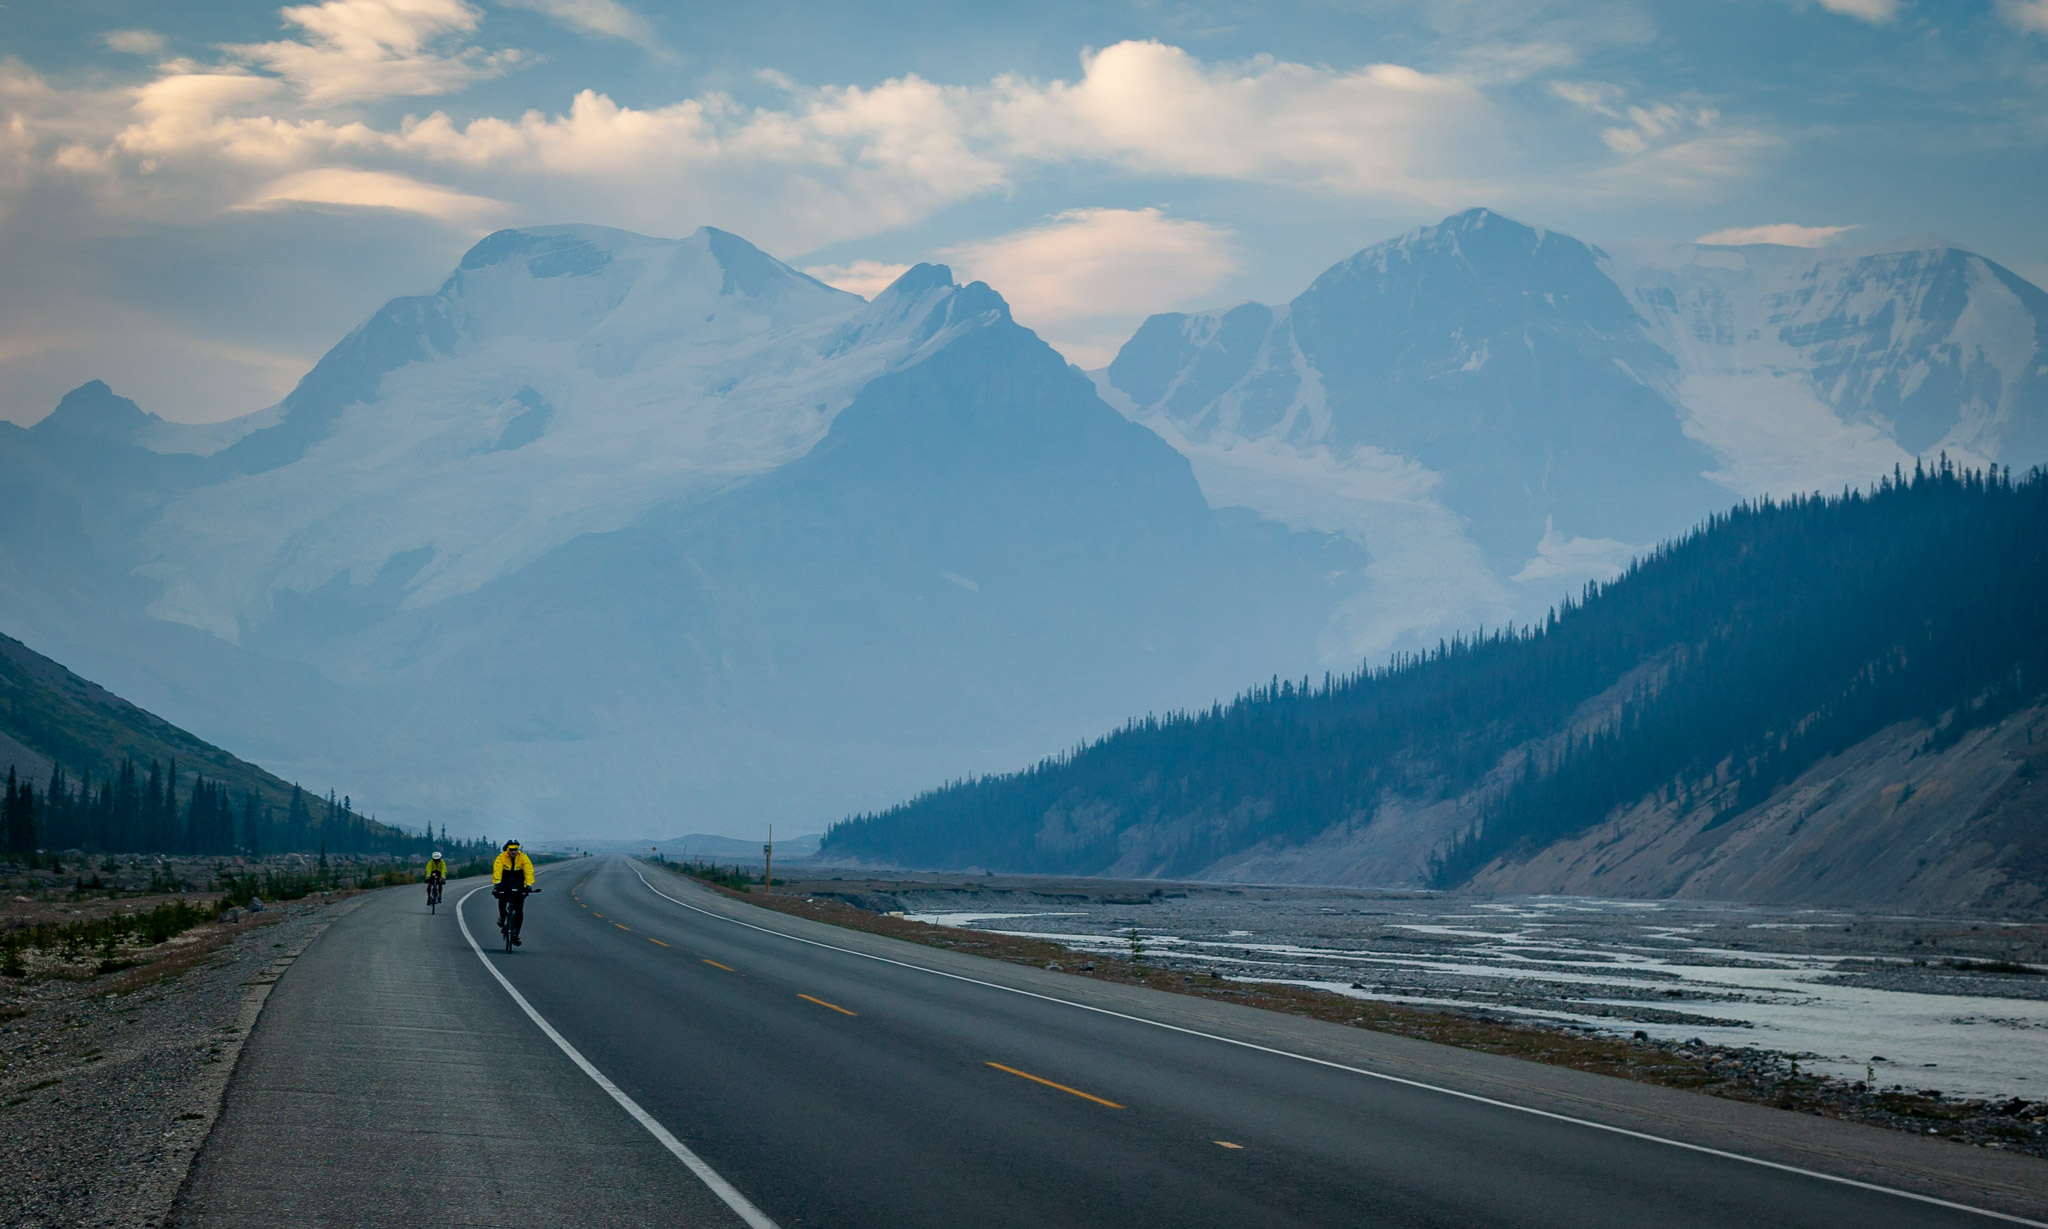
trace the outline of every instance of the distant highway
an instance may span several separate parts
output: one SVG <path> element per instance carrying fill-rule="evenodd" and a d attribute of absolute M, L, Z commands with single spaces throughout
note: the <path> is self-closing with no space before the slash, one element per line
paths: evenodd
<path fill-rule="evenodd" d="M 1287 1038 L 1327 1026 L 1285 1020 L 1261 1032 L 1256 1013 L 988 964 L 764 913 L 619 857 L 545 870 L 518 953 L 497 952 L 489 894 L 469 895 L 461 913 L 482 957 L 448 916 L 428 918 L 403 894 L 387 894 L 328 932 L 275 991 L 188 1190 L 183 1224 L 610 1224 L 671 1223 L 894 1229 L 923 1226 L 1798 1226 L 1950 1226 L 2037 1222 L 1938 1202 L 2022 1208 L 2038 1162 L 1991 1156 L 1982 1200 L 1958 1182 L 1919 1181 L 1920 1199 L 1574 1120 L 1570 1089 L 1528 1112 L 1507 1097 L 1349 1070 Z M 1646 1106 L 1699 1104 L 1727 1139 L 1790 1115 L 1645 1089 Z M 1837 1171 L 1886 1187 L 1857 1128 L 1809 1119 L 1816 1139 L 1843 1139 Z M 1906 1138 L 1896 1144 L 1908 1170 L 1944 1145 Z M 1392 1039 L 1404 1054 L 1458 1053 Z M 1522 1066 L 1474 1055 L 1488 1071 Z"/>

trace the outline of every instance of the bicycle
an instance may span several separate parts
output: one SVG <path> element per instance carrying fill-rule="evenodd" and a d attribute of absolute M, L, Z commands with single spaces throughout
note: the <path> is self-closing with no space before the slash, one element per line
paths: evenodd
<path fill-rule="evenodd" d="M 493 895 L 499 898 L 501 912 L 499 927 L 505 941 L 504 952 L 509 953 L 520 944 L 520 931 L 523 924 L 524 897 L 542 890 L 536 887 L 515 887 L 494 889 Z"/>
<path fill-rule="evenodd" d="M 440 902 L 443 891 L 443 878 L 438 875 L 430 875 L 427 879 L 427 890 L 430 914 L 437 913 L 437 907 Z"/>

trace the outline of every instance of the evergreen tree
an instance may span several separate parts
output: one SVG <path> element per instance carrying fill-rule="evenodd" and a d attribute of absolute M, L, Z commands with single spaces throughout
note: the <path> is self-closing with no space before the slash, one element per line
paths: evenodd
<path fill-rule="evenodd" d="M 70 811 L 71 796 L 69 783 L 62 763 L 53 764 L 50 780 L 45 790 L 45 805 L 49 814 L 45 822 L 47 844 L 52 848 L 63 848 L 74 842 L 71 839 L 73 821 Z"/>
<path fill-rule="evenodd" d="M 161 764 L 152 758 L 148 777 L 143 792 L 143 838 L 138 847 L 139 851 L 155 852 L 167 848 L 166 835 L 164 785 Z"/>
<path fill-rule="evenodd" d="M 124 756 L 114 782 L 114 797 L 110 813 L 109 830 L 105 847 L 108 851 L 136 849 L 146 844 L 146 835 L 141 828 L 142 806 L 141 787 L 132 758 Z"/>
<path fill-rule="evenodd" d="M 262 828 L 267 825 L 267 814 L 254 790 L 244 792 L 241 848 L 250 858 L 260 857 L 263 843 L 261 833 Z"/>
<path fill-rule="evenodd" d="M 37 849 L 37 832 L 36 811 L 33 784 L 27 781 L 17 782 L 16 770 L 10 764 L 5 790 L 4 808 L 0 808 L 0 841 L 8 852 L 18 854 L 31 854 Z"/>

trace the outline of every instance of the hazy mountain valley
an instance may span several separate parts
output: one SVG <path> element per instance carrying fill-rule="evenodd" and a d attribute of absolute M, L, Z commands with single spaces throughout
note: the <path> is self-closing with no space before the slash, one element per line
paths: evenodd
<path fill-rule="evenodd" d="M 95 383 L 30 430 L 0 426 L 4 629 L 130 698 L 285 774 L 343 774 L 389 818 L 509 816 L 531 833 L 712 830 L 774 822 L 800 832 L 958 777 L 1007 771 L 1143 713 L 1202 708 L 1258 679 L 1349 671 L 1477 629 L 1525 624 L 1738 498 L 1865 485 L 1922 455 L 2025 469 L 2048 458 L 2047 298 L 2011 273 L 1964 251 L 1593 245 L 1475 209 L 1336 264 L 1292 304 L 1152 318 L 1106 370 L 1083 376 L 1011 318 L 997 290 L 919 265 L 870 302 L 819 283 L 720 230 L 673 242 L 585 226 L 502 232 L 479 243 L 434 294 L 395 300 L 333 349 L 278 407 L 209 427 L 169 424 Z M 1240 815 L 1244 840 L 1207 861 L 1137 855 L 1102 869 L 1314 881 L 1420 882 L 1472 815 L 1423 791 L 1335 829 Z M 1559 846 L 1555 872 L 1502 861 L 1473 883 L 1650 884 Z M 1676 841 L 1686 821 L 1645 814 L 1637 841 Z M 1970 761 L 1971 791 L 1994 793 L 2008 770 Z"/>

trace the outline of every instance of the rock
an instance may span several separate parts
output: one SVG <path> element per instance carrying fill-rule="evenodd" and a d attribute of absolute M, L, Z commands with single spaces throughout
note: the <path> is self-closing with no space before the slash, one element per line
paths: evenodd
<path fill-rule="evenodd" d="M 248 907 L 249 912 L 254 913 L 259 913 L 264 911 L 266 907 L 260 897 L 252 897 Z"/>
<path fill-rule="evenodd" d="M 241 909 L 230 907 L 222 912 L 218 920 L 223 924 L 235 924 L 241 919 Z"/>

